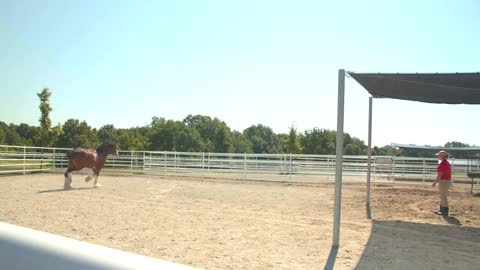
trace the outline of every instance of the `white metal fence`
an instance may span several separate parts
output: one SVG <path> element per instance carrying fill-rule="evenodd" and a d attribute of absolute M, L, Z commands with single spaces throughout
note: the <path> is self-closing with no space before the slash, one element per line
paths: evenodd
<path fill-rule="evenodd" d="M 115 173 L 144 174 L 154 174 L 164 176 L 186 176 L 191 175 L 197 177 L 242 179 L 246 180 L 253 179 L 295 181 L 333 181 L 335 170 L 335 155 L 258 154 L 210 153 L 175 152 L 157 151 L 119 151 L 119 156 L 108 156 L 104 171 Z M 66 148 L 56 148 L 0 145 L 0 174 L 25 173 L 44 171 L 64 171 L 67 166 Z M 378 156 L 372 159 L 372 176 L 374 181 L 397 180 L 427 181 L 434 178 L 438 161 L 434 158 L 417 158 Z M 352 179 L 362 180 L 365 178 L 357 176 L 366 175 L 367 167 L 367 156 L 344 156 L 343 169 L 345 177 Z M 468 161 L 451 159 L 450 161 L 453 165 L 453 175 L 455 180 L 466 179 Z"/>
<path fill-rule="evenodd" d="M 80 241 L 61 236 L 0 222 L 0 269 L 34 270 L 81 270 L 85 269 L 94 270 L 113 270 L 111 269 L 124 270 L 132 269 L 153 270 L 161 269 L 168 270 L 194 270 L 198 268 L 190 267 L 140 255 Z"/>

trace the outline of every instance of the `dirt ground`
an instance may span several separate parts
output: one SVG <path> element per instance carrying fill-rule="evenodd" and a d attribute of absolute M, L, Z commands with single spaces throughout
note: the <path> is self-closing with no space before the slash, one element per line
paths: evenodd
<path fill-rule="evenodd" d="M 332 269 L 383 269 L 478 269 L 478 258 L 480 254 L 480 197 L 474 197 L 467 193 L 468 189 L 457 186 L 450 194 L 451 218 L 445 219 L 432 213 L 438 206 L 438 193 L 430 186 L 409 185 L 381 186 L 372 187 L 371 221 L 366 218 L 365 199 L 365 186 L 358 184 L 343 184 L 342 204 L 341 246 L 337 253 L 330 253 L 333 218 L 334 184 L 295 184 L 222 180 L 168 179 L 145 176 L 102 176 L 98 179 L 104 186 L 95 189 L 83 181 L 84 175 L 73 174 L 73 190 L 63 192 L 63 176 L 59 174 L 37 174 L 35 175 L 0 177 L 0 221 L 58 234 L 76 239 L 205 269 Z"/>

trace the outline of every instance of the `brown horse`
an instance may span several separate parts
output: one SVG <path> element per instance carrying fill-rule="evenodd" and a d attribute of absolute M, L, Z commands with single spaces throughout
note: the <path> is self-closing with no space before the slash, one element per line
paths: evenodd
<path fill-rule="evenodd" d="M 68 161 L 68 168 L 64 175 L 65 177 L 64 189 L 71 189 L 72 178 L 69 174 L 73 171 L 77 171 L 86 168 L 92 168 L 93 174 L 85 178 L 86 183 L 95 177 L 94 187 L 101 187 L 97 182 L 100 170 L 102 169 L 105 163 L 108 154 L 118 155 L 116 144 L 108 143 L 104 143 L 95 150 L 91 149 L 84 149 L 79 147 L 75 148 L 67 153 Z"/>

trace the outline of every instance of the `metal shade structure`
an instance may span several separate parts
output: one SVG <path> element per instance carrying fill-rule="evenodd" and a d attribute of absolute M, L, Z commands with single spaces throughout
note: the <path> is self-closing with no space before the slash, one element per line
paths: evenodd
<path fill-rule="evenodd" d="M 452 152 L 456 151 L 468 153 L 469 152 L 480 152 L 480 147 L 474 146 L 476 147 L 451 147 L 431 146 L 424 146 L 407 144 L 391 143 L 392 147 L 408 149 L 430 150 L 435 151 L 444 150 L 448 152 Z"/>
<path fill-rule="evenodd" d="M 439 73 L 429 74 L 388 74 L 360 73 L 348 72 L 348 74 L 367 90 L 374 98 L 387 98 L 398 99 L 431 103 L 456 104 L 480 104 L 480 73 L 447 73 L 443 74 Z"/>
<path fill-rule="evenodd" d="M 373 96 L 369 98 L 368 150 L 367 189 L 366 198 L 367 214 L 370 219 L 370 187 L 371 165 L 371 145 L 372 123 L 372 98 L 387 98 L 441 104 L 480 104 L 480 73 L 428 73 L 422 74 L 418 73 L 404 74 L 380 73 L 364 73 L 346 72 L 342 69 L 339 70 L 338 87 L 337 124 L 335 192 L 333 234 L 333 240 L 332 247 L 339 248 L 340 228 L 342 175 L 344 111 L 345 77 L 347 73 L 368 91 Z"/>

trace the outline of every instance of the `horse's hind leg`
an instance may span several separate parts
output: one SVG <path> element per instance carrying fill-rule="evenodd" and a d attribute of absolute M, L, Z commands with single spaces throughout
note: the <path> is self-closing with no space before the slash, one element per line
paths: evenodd
<path fill-rule="evenodd" d="M 89 182 L 91 180 L 95 177 L 95 169 L 92 168 L 93 174 L 94 175 L 90 175 L 85 178 L 85 182 Z"/>
<path fill-rule="evenodd" d="M 64 187 L 65 190 L 70 189 L 71 189 L 72 178 L 71 175 L 69 175 L 73 170 L 70 168 L 68 168 L 64 175 L 65 176 Z"/>

